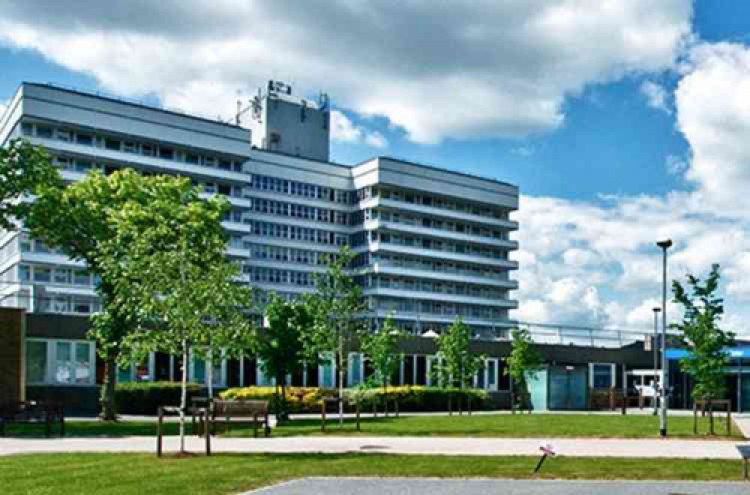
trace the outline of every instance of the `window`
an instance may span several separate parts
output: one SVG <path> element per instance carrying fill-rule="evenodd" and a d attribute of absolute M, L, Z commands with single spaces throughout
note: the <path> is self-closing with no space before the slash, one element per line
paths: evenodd
<path fill-rule="evenodd" d="M 90 278 L 88 273 L 84 270 L 74 270 L 74 285 L 89 286 L 90 284 Z"/>
<path fill-rule="evenodd" d="M 45 267 L 36 266 L 34 269 L 34 282 L 51 282 L 51 269 Z"/>
<path fill-rule="evenodd" d="M 173 160 L 174 158 L 174 150 L 170 148 L 168 148 L 160 147 L 159 152 L 159 157 L 163 159 Z"/>
<path fill-rule="evenodd" d="M 19 280 L 24 281 L 30 281 L 31 279 L 31 271 L 30 266 L 26 265 L 19 265 Z"/>
<path fill-rule="evenodd" d="M 29 136 L 33 135 L 33 125 L 28 123 L 23 123 L 21 127 L 22 131 L 23 136 Z"/>
<path fill-rule="evenodd" d="M 53 129 L 50 127 L 45 126 L 37 125 L 37 135 L 38 137 L 47 138 L 52 138 L 53 133 Z"/>
<path fill-rule="evenodd" d="M 113 139 L 109 138 L 105 138 L 105 149 L 109 150 L 120 151 L 121 146 L 121 142 L 118 140 Z"/>
<path fill-rule="evenodd" d="M 54 348 L 55 356 L 53 360 L 53 383 L 63 385 L 70 384 L 81 385 L 93 383 L 91 356 L 90 348 L 91 344 L 86 342 L 60 341 L 56 341 Z"/>
<path fill-rule="evenodd" d="M 132 142 L 127 142 L 127 141 L 123 143 L 123 151 L 130 153 L 138 153 L 139 151 L 139 147 L 138 143 Z"/>
<path fill-rule="evenodd" d="M 613 371 L 614 366 L 610 364 L 591 364 L 591 379 L 593 388 L 609 388 L 614 386 L 613 379 Z"/>
<path fill-rule="evenodd" d="M 78 133 L 76 135 L 76 140 L 77 144 L 80 144 L 89 146 L 93 145 L 93 138 L 91 135 Z"/>
<path fill-rule="evenodd" d="M 198 155 L 188 153 L 188 154 L 185 155 L 185 162 L 191 164 L 199 164 L 200 158 Z"/>
<path fill-rule="evenodd" d="M 47 371 L 47 342 L 41 341 L 28 341 L 26 345 L 26 380 L 28 384 L 42 383 L 46 381 Z"/>

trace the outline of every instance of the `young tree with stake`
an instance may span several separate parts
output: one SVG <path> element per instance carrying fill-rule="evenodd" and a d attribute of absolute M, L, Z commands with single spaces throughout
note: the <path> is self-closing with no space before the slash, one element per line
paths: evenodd
<path fill-rule="evenodd" d="M 308 306 L 302 302 L 294 301 L 286 301 L 275 293 L 271 293 L 269 302 L 265 308 L 265 313 L 267 324 L 264 328 L 260 329 L 257 341 L 257 352 L 261 367 L 266 375 L 274 377 L 276 384 L 276 415 L 278 420 L 287 419 L 288 415 L 285 396 L 287 376 L 304 364 L 305 358 L 302 335 L 312 327 L 313 321 Z M 282 395 L 277 394 L 280 386 Z"/>
<path fill-rule="evenodd" d="M 505 358 L 506 366 L 505 373 L 512 378 L 514 386 L 518 390 L 515 403 L 511 405 L 514 412 L 516 407 L 520 407 L 525 403 L 531 413 L 528 385 L 528 378 L 534 378 L 542 366 L 543 360 L 541 356 L 534 347 L 528 329 L 524 328 L 515 328 L 511 331 L 512 339 L 512 349 L 509 357 Z"/>
<path fill-rule="evenodd" d="M 307 299 L 307 303 L 313 315 L 313 328 L 305 336 L 305 345 L 309 357 L 311 354 L 330 353 L 335 354 L 338 373 L 339 426 L 343 426 L 343 400 L 344 374 L 347 365 L 346 352 L 366 327 L 363 316 L 366 310 L 361 287 L 357 284 L 349 271 L 354 254 L 348 246 L 343 246 L 335 257 L 329 260 L 326 273 L 316 276 L 316 292 Z"/>
<path fill-rule="evenodd" d="M 123 342 L 124 357 L 131 359 L 144 356 L 149 352 L 159 351 L 182 356 L 182 390 L 180 404 L 180 445 L 183 452 L 188 368 L 191 356 L 206 359 L 222 354 L 235 357 L 254 352 L 254 340 L 247 311 L 252 303 L 250 290 L 236 282 L 239 272 L 238 267 L 226 259 L 226 235 L 220 223 L 229 204 L 223 199 L 201 200 L 188 179 L 171 178 L 175 187 L 170 192 L 184 199 L 176 202 L 174 197 L 160 198 L 146 207 L 136 203 L 128 203 L 111 219 L 115 224 L 116 245 L 129 246 L 122 259 L 106 256 L 105 269 L 106 273 L 116 273 L 115 300 L 118 304 L 129 304 L 136 308 L 138 316 L 138 328 L 127 335 Z"/>
<path fill-rule="evenodd" d="M 680 360 L 680 368 L 692 377 L 694 382 L 692 393 L 694 400 L 705 400 L 708 406 L 710 426 L 710 433 L 714 435 L 714 423 L 712 401 L 723 397 L 725 393 L 725 371 L 731 362 L 725 348 L 734 345 L 734 333 L 720 329 L 719 322 L 724 312 L 723 299 L 716 295 L 720 279 L 719 264 L 714 264 L 704 283 L 698 278 L 688 274 L 688 289 L 684 288 L 677 280 L 673 281 L 674 302 L 680 304 L 684 310 L 682 323 L 672 325 L 681 332 L 683 340 L 689 347 L 690 351 L 688 356 Z"/>
<path fill-rule="evenodd" d="M 380 331 L 363 335 L 361 339 L 361 348 L 366 357 L 370 361 L 373 373 L 370 378 L 372 385 L 382 387 L 384 400 L 387 400 L 387 388 L 393 375 L 399 368 L 403 354 L 398 352 L 400 341 L 404 338 L 404 334 L 395 325 L 392 315 L 388 315 Z"/>
<path fill-rule="evenodd" d="M 471 328 L 463 322 L 461 318 L 457 317 L 447 330 L 438 337 L 437 370 L 440 385 L 452 388 L 457 386 L 460 390 L 469 384 L 478 371 L 482 368 L 485 361 L 485 356 L 475 355 L 470 351 L 471 333 Z M 452 414 L 452 393 L 449 392 L 449 410 Z"/>

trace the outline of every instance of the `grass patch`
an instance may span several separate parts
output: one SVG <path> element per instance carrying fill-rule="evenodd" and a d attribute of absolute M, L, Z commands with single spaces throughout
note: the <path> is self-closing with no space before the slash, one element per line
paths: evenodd
<path fill-rule="evenodd" d="M 528 438 L 547 437 L 632 438 L 655 438 L 659 436 L 659 418 L 654 416 L 632 415 L 627 416 L 615 415 L 518 414 L 514 415 L 503 414 L 499 415 L 447 416 L 404 416 L 397 418 L 362 418 L 361 432 L 357 433 L 354 419 L 346 419 L 341 429 L 334 417 L 329 417 L 326 434 L 320 431 L 320 420 L 300 419 L 288 422 L 273 430 L 273 436 L 339 435 L 428 436 L 511 437 L 521 437 Z M 715 428 L 719 435 L 693 434 L 693 418 L 684 416 L 676 416 L 669 419 L 669 437 L 712 439 L 727 439 L 721 427 Z M 252 435 L 252 430 L 237 428 L 228 432 L 226 436 L 243 436 Z M 708 418 L 699 418 L 699 431 L 708 432 Z M 736 426 L 732 424 L 732 439 L 743 438 Z"/>
<path fill-rule="evenodd" d="M 429 456 L 421 455 L 410 456 L 381 454 L 315 455 L 218 455 L 210 457 L 199 456 L 184 458 L 167 457 L 160 459 L 144 454 L 35 454 L 0 458 L 0 485 L 5 493 L 23 493 L 28 495 L 95 493 L 119 494 L 150 493 L 183 495 L 187 492 L 197 494 L 217 494 L 236 493 L 286 480 L 310 476 L 332 476 L 433 477 L 533 478 L 532 471 L 537 461 L 536 457 Z M 559 458 L 548 459 L 538 477 L 544 479 L 720 480 L 741 480 L 741 466 L 739 461 L 719 460 L 665 460 L 614 458 Z"/>
<path fill-rule="evenodd" d="M 611 415 L 593 414 L 589 415 L 547 414 L 499 414 L 495 415 L 451 416 L 407 416 L 383 418 L 363 418 L 361 422 L 362 431 L 357 433 L 354 419 L 346 419 L 342 429 L 333 415 L 329 417 L 326 434 L 320 431 L 320 421 L 316 419 L 295 419 L 273 429 L 272 437 L 328 435 L 332 436 L 347 435 L 489 437 L 501 437 L 544 438 L 557 437 L 574 438 L 578 437 L 599 438 L 658 438 L 659 418 L 648 415 Z M 115 437 L 156 435 L 156 422 L 123 421 L 114 423 L 93 421 L 71 421 L 66 423 L 66 437 Z M 732 437 L 723 435 L 723 422 L 717 422 L 716 430 L 719 435 L 711 436 L 704 433 L 692 434 L 692 417 L 676 416 L 669 419 L 669 436 L 674 438 L 697 439 L 739 439 L 743 438 L 736 425 L 732 424 Z M 39 437 L 44 435 L 44 425 L 8 425 L 6 435 L 16 437 Z M 253 436 L 252 428 L 235 426 L 223 435 L 236 437 Z M 164 424 L 165 435 L 174 435 L 178 434 L 178 424 L 169 422 Z M 708 432 L 708 418 L 699 418 L 699 431 Z M 188 421 L 187 432 L 191 433 L 191 426 Z"/>

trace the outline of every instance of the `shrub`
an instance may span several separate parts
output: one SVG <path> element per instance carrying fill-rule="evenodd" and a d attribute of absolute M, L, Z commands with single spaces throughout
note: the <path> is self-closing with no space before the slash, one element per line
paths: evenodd
<path fill-rule="evenodd" d="M 398 400 L 400 411 L 445 411 L 448 407 L 449 395 L 453 403 L 453 408 L 457 410 L 459 398 L 463 409 L 466 409 L 467 399 L 471 398 L 472 409 L 489 409 L 490 405 L 487 392 L 481 389 L 465 389 L 416 386 L 389 386 L 384 394 L 382 387 L 373 388 L 356 391 L 352 390 L 347 391 L 354 400 L 354 395 L 358 396 L 363 408 L 371 408 L 374 401 L 381 405 L 384 396 L 391 400 Z"/>
<path fill-rule="evenodd" d="M 487 391 L 477 389 L 446 389 L 434 387 L 414 386 L 397 386 L 388 388 L 386 394 L 389 400 L 398 399 L 400 411 L 443 411 L 447 409 L 449 393 L 452 393 L 453 407 L 457 409 L 458 398 L 461 399 L 462 406 L 465 410 L 467 397 L 471 397 L 473 410 L 486 409 L 490 407 Z M 286 387 L 286 394 L 289 412 L 296 413 L 301 413 L 305 412 L 316 413 L 320 411 L 320 402 L 323 397 L 332 398 L 337 397 L 337 391 L 333 389 L 323 389 L 307 387 Z M 274 387 L 245 387 L 229 389 L 219 394 L 220 398 L 226 400 L 269 400 L 271 411 L 274 412 Z M 382 388 L 356 388 L 344 390 L 345 397 L 350 403 L 359 400 L 362 410 L 366 412 L 372 406 L 373 401 L 382 404 L 383 392 Z"/>
<path fill-rule="evenodd" d="M 116 384 L 115 397 L 116 409 L 119 414 L 132 414 L 155 415 L 159 406 L 179 406 L 181 396 L 181 384 L 176 382 L 126 382 Z M 187 388 L 188 404 L 189 406 L 191 397 L 200 395 L 202 391 L 202 386 L 195 384 L 188 384 Z"/>
<path fill-rule="evenodd" d="M 286 387 L 286 398 L 288 411 L 292 413 L 311 412 L 320 412 L 320 402 L 323 397 L 336 397 L 336 391 L 332 389 L 323 389 L 308 387 Z M 244 387 L 242 388 L 231 388 L 224 391 L 219 394 L 220 398 L 226 400 L 265 400 L 269 401 L 270 411 L 275 413 L 275 387 Z"/>

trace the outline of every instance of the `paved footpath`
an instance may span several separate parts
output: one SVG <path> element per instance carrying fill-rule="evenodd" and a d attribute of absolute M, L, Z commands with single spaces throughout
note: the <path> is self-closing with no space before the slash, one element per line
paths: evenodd
<path fill-rule="evenodd" d="M 370 452 L 404 454 L 470 455 L 494 456 L 517 455 L 538 455 L 540 443 L 552 443 L 559 454 L 565 456 L 663 458 L 685 458 L 740 459 L 736 446 L 749 442 L 724 441 L 637 439 L 570 439 L 475 438 L 443 437 L 365 437 L 343 436 L 312 437 L 230 438 L 212 437 L 212 452 L 257 453 L 333 453 Z M 38 439 L 0 438 L 0 455 L 48 452 L 154 452 L 156 444 L 154 436 L 144 437 L 102 438 L 64 438 Z M 186 438 L 188 450 L 198 452 L 204 451 L 204 439 L 191 436 Z M 179 439 L 175 436 L 165 437 L 164 452 L 177 451 Z"/>
<path fill-rule="evenodd" d="M 748 483 L 713 482 L 607 481 L 514 480 L 454 479 L 425 479 L 335 478 L 309 478 L 289 482 L 246 493 L 245 495 L 348 495 L 354 493 L 361 495 L 499 495 L 599 495 L 603 493 L 610 495 L 732 495 L 747 494 L 750 488 Z"/>

